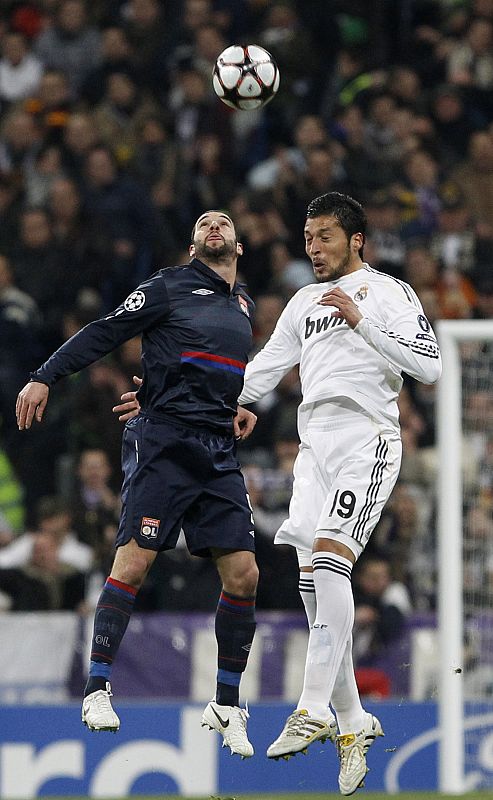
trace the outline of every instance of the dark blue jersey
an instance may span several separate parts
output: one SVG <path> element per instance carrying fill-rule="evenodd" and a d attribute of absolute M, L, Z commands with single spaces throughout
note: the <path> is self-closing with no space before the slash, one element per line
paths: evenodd
<path fill-rule="evenodd" d="M 231 291 L 229 284 L 214 271 L 197 259 L 193 259 L 190 264 L 160 270 L 136 288 L 117 309 L 106 317 L 90 323 L 61 346 L 31 377 L 50 386 L 64 376 L 77 372 L 110 352 L 125 341 L 142 333 L 142 370 L 143 384 L 137 394 L 143 413 L 170 418 L 186 424 L 230 433 L 252 340 L 251 315 L 254 305 L 238 283 Z"/>

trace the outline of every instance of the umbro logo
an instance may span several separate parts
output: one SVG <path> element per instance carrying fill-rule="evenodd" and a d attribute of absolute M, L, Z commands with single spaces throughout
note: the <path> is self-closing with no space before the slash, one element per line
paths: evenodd
<path fill-rule="evenodd" d="M 201 289 L 192 290 L 192 294 L 203 295 L 209 295 L 214 293 L 214 291 L 209 289 L 203 288 L 199 288 Z"/>

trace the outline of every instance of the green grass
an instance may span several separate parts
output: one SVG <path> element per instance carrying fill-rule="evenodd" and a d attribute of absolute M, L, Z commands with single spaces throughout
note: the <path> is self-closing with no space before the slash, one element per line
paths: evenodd
<path fill-rule="evenodd" d="M 337 793 L 307 793 L 303 794 L 295 793 L 288 794 L 234 794 L 209 795 L 202 798 L 190 798 L 174 795 L 162 795 L 146 796 L 134 795 L 128 798 L 118 798 L 118 800 L 341 800 L 341 795 Z M 397 800 L 458 800 L 458 795 L 446 795 L 435 792 L 405 792 L 394 795 L 378 792 L 367 792 L 363 790 L 352 796 L 357 800 L 389 800 L 393 798 Z M 491 800 L 492 796 L 491 790 L 481 792 L 470 792 L 463 796 L 465 800 L 472 800 L 476 798 L 480 800 Z M 43 800 L 89 800 L 84 797 L 58 797 L 43 797 Z"/>

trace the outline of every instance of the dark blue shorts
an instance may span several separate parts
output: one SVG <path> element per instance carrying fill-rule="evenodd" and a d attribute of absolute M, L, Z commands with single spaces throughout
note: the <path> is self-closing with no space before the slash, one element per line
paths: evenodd
<path fill-rule="evenodd" d="M 117 547 L 123 545 L 133 538 L 141 548 L 158 551 L 174 549 L 182 527 L 189 551 L 194 555 L 211 556 L 211 548 L 255 551 L 253 519 L 244 481 L 236 455 L 234 439 L 141 415 L 126 423 L 122 446 L 122 465 L 124 476 L 122 491 L 122 513 L 116 540 Z"/>

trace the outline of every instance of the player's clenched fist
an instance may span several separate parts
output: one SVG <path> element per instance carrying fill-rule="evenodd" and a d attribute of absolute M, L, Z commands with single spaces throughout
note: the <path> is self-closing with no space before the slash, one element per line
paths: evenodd
<path fill-rule="evenodd" d="M 16 417 L 19 430 L 29 429 L 35 417 L 37 422 L 41 422 L 48 400 L 49 392 L 49 388 L 46 384 L 32 381 L 26 384 L 17 397 L 16 406 Z"/>

